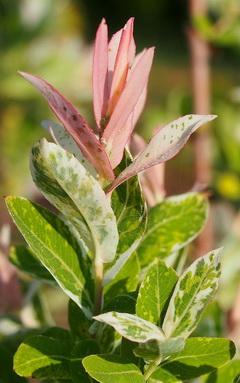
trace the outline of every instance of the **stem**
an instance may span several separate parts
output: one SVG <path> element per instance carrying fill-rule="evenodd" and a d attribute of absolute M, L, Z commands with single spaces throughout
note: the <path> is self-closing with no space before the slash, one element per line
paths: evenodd
<path fill-rule="evenodd" d="M 153 374 L 161 362 L 162 359 L 160 355 L 159 357 L 154 360 L 148 367 L 145 372 L 144 375 L 145 380 L 147 381 L 149 377 Z"/>
<path fill-rule="evenodd" d="M 100 257 L 96 255 L 94 264 L 95 270 L 95 298 L 94 311 L 94 315 L 98 315 L 101 311 L 103 298 L 103 263 Z"/>

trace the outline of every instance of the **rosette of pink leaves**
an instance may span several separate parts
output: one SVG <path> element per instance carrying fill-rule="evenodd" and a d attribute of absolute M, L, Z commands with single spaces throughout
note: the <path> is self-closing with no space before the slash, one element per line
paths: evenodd
<path fill-rule="evenodd" d="M 148 80 L 154 55 L 154 48 L 149 48 L 136 55 L 136 49 L 133 34 L 134 19 L 130 18 L 124 27 L 112 36 L 109 41 L 108 34 L 108 26 L 103 18 L 96 35 L 93 58 L 93 103 L 96 128 L 91 128 L 85 119 L 69 101 L 49 83 L 38 77 L 23 72 L 19 73 L 37 88 L 47 100 L 51 109 L 77 144 L 82 154 L 95 168 L 100 177 L 108 181 L 107 193 L 129 178 L 153 166 L 166 161 L 176 155 L 194 131 L 203 124 L 216 117 L 212 115 L 191 115 L 182 117 L 160 129 L 155 133 L 151 140 L 136 157 L 130 165 L 126 168 L 115 178 L 114 169 L 118 166 L 122 159 L 125 147 L 129 142 L 136 124 L 144 106 L 146 97 Z"/>

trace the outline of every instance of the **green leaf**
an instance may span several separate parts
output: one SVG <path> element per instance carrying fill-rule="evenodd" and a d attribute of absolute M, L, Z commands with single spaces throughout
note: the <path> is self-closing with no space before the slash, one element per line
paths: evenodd
<path fill-rule="evenodd" d="M 145 202 L 144 202 L 138 178 L 137 175 L 118 187 L 112 194 L 112 205 L 117 221 L 119 236 L 119 240 L 117 252 L 118 254 L 122 254 L 127 251 L 129 252 L 134 251 L 144 233 L 146 226 L 146 219 L 147 219 Z M 129 153 L 125 152 L 124 157 L 118 168 L 119 172 L 123 170 L 132 162 Z"/>
<path fill-rule="evenodd" d="M 70 335 L 66 330 L 60 329 L 52 329 L 47 331 L 42 335 L 38 335 L 26 338 L 23 343 L 19 347 L 14 358 L 14 369 L 18 375 L 25 377 L 34 377 L 38 379 L 68 379 L 71 377 L 70 370 L 71 342 Z"/>
<path fill-rule="evenodd" d="M 163 320 L 163 316 L 165 313 L 173 290 L 178 278 L 176 272 L 172 268 L 168 267 L 162 262 L 158 261 L 149 269 L 141 285 L 138 296 L 137 300 L 136 309 L 136 314 L 140 317 L 151 322 L 156 324 L 161 325 Z"/>
<path fill-rule="evenodd" d="M 92 302 L 86 287 L 86 282 L 81 269 L 81 265 L 84 261 L 83 254 L 77 254 L 71 241 L 71 234 L 67 226 L 58 218 L 52 213 L 46 209 L 26 199 L 18 197 L 7 197 L 6 202 L 9 211 L 13 219 L 29 245 L 38 259 L 52 275 L 64 292 L 82 308 L 86 315 L 91 316 Z"/>
<path fill-rule="evenodd" d="M 171 373 L 160 368 L 158 368 L 150 377 L 147 381 L 147 383 L 182 383 L 182 380 L 180 380 L 173 375 Z"/>
<path fill-rule="evenodd" d="M 229 383 L 227 382 L 237 383 L 239 382 L 240 374 L 240 360 L 234 360 L 226 364 L 210 374 L 208 378 L 207 378 L 205 382 L 208 383 Z"/>
<path fill-rule="evenodd" d="M 112 267 L 105 273 L 104 280 L 104 291 L 105 301 L 108 302 L 116 296 L 122 295 L 127 293 L 136 291 L 137 287 L 139 283 L 140 269 L 138 258 L 136 252 L 135 252 L 130 255 L 124 254 L 120 256 Z"/>
<path fill-rule="evenodd" d="M 201 314 L 203 310 L 213 297 L 217 289 L 220 275 L 220 256 L 221 249 L 209 252 L 207 255 L 198 259 L 182 274 L 177 283 L 170 301 L 163 323 L 163 331 L 167 337 L 177 337 L 179 336 L 187 338 L 196 327 L 201 317 Z"/>
<path fill-rule="evenodd" d="M 144 377 L 138 367 L 132 363 L 129 363 L 114 356 L 103 355 L 99 356 L 92 356 L 92 355 L 83 359 L 83 365 L 89 375 L 101 383 L 145 383 Z"/>
<path fill-rule="evenodd" d="M 174 355 L 168 360 L 162 363 L 161 368 L 177 377 L 177 378 L 182 380 L 191 379 L 204 375 L 223 365 L 231 359 L 232 359 L 235 353 L 235 347 L 233 342 L 227 339 L 219 338 L 189 338 L 186 342 L 184 350 L 179 353 Z M 150 377 L 154 379 L 156 372 Z M 231 382 L 228 379 L 227 382 Z"/>
<path fill-rule="evenodd" d="M 128 294 L 116 296 L 111 300 L 104 306 L 104 312 L 112 311 L 116 311 L 123 312 L 131 314 L 135 314 L 136 296 L 136 294 L 134 293 L 128 293 Z"/>
<path fill-rule="evenodd" d="M 196 237 L 204 225 L 206 220 L 208 209 L 208 205 L 206 199 L 201 194 L 193 193 L 190 193 L 168 198 L 162 202 L 150 209 L 148 217 L 148 221 L 147 228 L 140 245 L 137 251 L 140 263 L 142 267 L 148 266 L 156 257 L 160 258 L 164 258 L 184 247 Z"/>
<path fill-rule="evenodd" d="M 140 344 L 136 349 L 135 347 L 134 354 L 137 356 L 142 358 L 147 361 L 153 361 L 160 357 L 162 361 L 163 360 L 174 354 L 178 353 L 179 352 L 184 348 L 185 342 L 183 338 L 177 337 L 179 338 L 174 338 L 166 339 L 162 341 L 157 341 L 155 340 Z"/>
<path fill-rule="evenodd" d="M 101 258 L 105 262 L 110 262 L 115 258 L 118 241 L 118 234 L 116 220 L 110 204 L 110 200 L 105 194 L 100 185 L 71 153 L 67 152 L 59 146 L 53 143 L 50 143 L 43 139 L 32 148 L 31 166 L 32 176 L 34 181 L 44 195 L 76 228 L 79 232 L 86 246 L 94 253 L 96 257 Z"/>
<path fill-rule="evenodd" d="M 164 336 L 162 332 L 158 327 L 151 323 L 141 318 L 131 314 L 114 312 L 107 312 L 109 313 L 102 314 L 94 317 L 97 321 L 105 323 L 111 326 L 122 336 L 134 342 L 143 343 L 155 339 L 160 341 L 164 339 Z"/>
<path fill-rule="evenodd" d="M 87 382 L 91 383 L 92 379 L 88 375 L 83 367 L 82 362 L 83 358 L 89 355 L 94 354 L 98 354 L 99 352 L 99 348 L 95 340 L 84 340 L 84 341 L 80 341 L 75 344 L 71 354 L 71 362 L 70 366 L 71 372 L 71 376 L 74 383 L 83 383 Z"/>
<path fill-rule="evenodd" d="M 89 327 L 90 327 L 92 322 L 88 319 L 86 317 L 84 313 L 81 309 L 75 302 L 70 299 L 69 301 L 68 308 L 68 321 L 70 328 L 70 329 L 74 336 L 78 337 L 81 339 L 85 339 L 90 337 L 89 331 Z"/>
<path fill-rule="evenodd" d="M 30 249 L 23 245 L 19 245 L 17 246 L 11 247 L 9 257 L 10 257 L 10 261 L 20 270 L 31 275 L 34 278 L 44 280 L 48 282 L 54 282 L 54 278 L 52 276 L 48 271 L 39 261 L 32 251 Z"/>

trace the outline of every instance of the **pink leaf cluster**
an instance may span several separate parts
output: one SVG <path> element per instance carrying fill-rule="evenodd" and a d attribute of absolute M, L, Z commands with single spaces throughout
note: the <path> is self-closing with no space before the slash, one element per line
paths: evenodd
<path fill-rule="evenodd" d="M 74 106 L 58 91 L 46 81 L 38 77 L 23 72 L 19 73 L 37 88 L 46 99 L 51 109 L 75 141 L 83 155 L 95 168 L 100 176 L 109 182 L 108 193 L 129 178 L 153 166 L 172 158 L 182 147 L 193 132 L 203 123 L 211 120 L 215 116 L 187 116 L 175 121 L 175 132 L 171 131 L 168 125 L 155 134 L 149 144 L 144 146 L 131 165 L 115 178 L 114 170 L 122 160 L 125 148 L 131 138 L 133 131 L 145 104 L 148 80 L 154 55 L 154 48 L 145 49 L 140 53 L 136 55 L 136 48 L 133 33 L 134 19 L 130 18 L 122 29 L 117 32 L 109 39 L 108 34 L 108 28 L 105 19 L 102 20 L 96 34 L 93 57 L 93 104 L 95 120 L 97 129 L 92 129 Z M 149 175 L 157 174 L 163 168 L 155 167 Z"/>

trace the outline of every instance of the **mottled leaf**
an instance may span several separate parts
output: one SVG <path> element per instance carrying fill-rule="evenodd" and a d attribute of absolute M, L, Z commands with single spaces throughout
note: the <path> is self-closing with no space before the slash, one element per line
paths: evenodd
<path fill-rule="evenodd" d="M 195 238 L 203 227 L 207 218 L 208 208 L 207 200 L 203 195 L 195 193 L 189 193 L 168 198 L 163 201 L 149 210 L 147 228 L 137 251 L 140 263 L 142 267 L 147 266 L 157 257 L 164 258 L 184 247 Z"/>
<path fill-rule="evenodd" d="M 101 383 L 145 383 L 144 377 L 138 367 L 132 363 L 129 363 L 124 360 L 120 359 L 119 357 L 106 355 L 102 355 L 96 356 L 92 355 L 83 359 L 83 365 L 89 375 L 96 380 Z"/>
<path fill-rule="evenodd" d="M 45 120 L 43 121 L 42 122 L 42 126 L 49 131 L 55 142 L 61 146 L 64 149 L 69 152 L 73 154 L 83 166 L 87 169 L 90 174 L 96 178 L 99 178 L 95 169 L 82 153 L 80 149 L 74 140 L 71 136 L 65 129 L 63 126 L 53 121 L 49 120 Z"/>
<path fill-rule="evenodd" d="M 41 263 L 31 250 L 31 249 L 23 245 L 17 245 L 19 246 L 11 247 L 9 257 L 11 262 L 21 271 L 30 274 L 33 278 L 37 278 L 49 282 L 54 282 L 54 278 L 52 276 L 48 271 Z"/>
<path fill-rule="evenodd" d="M 235 353 L 235 347 L 233 342 L 227 339 L 219 338 L 189 338 L 186 342 L 184 349 L 180 352 L 174 355 L 168 360 L 162 363 L 161 368 L 177 377 L 179 379 L 183 380 L 192 379 L 206 374 L 225 364 L 232 359 Z M 154 377 L 155 373 L 151 376 Z"/>
<path fill-rule="evenodd" d="M 115 217 L 110 205 L 110 201 L 106 196 L 100 185 L 86 170 L 74 156 L 57 145 L 43 140 L 32 149 L 31 169 L 34 181 L 48 200 L 64 214 L 67 218 L 78 230 L 88 248 L 93 251 L 96 257 L 100 257 L 105 262 L 109 262 L 114 259 L 118 242 L 118 235 L 116 221 Z"/>
<path fill-rule="evenodd" d="M 166 161 L 170 159 L 176 155 L 186 143 L 192 133 L 202 125 L 216 118 L 216 116 L 210 115 L 189 115 L 182 117 L 159 129 L 157 133 L 153 136 L 151 140 L 144 150 L 134 159 L 133 163 L 126 168 L 112 183 L 108 190 L 111 191 L 127 179 L 150 167 Z"/>
<path fill-rule="evenodd" d="M 155 263 L 148 271 L 140 287 L 136 307 L 136 314 L 144 319 L 161 326 L 164 317 L 163 316 L 165 313 L 173 290 L 178 278 L 176 272 L 172 268 L 168 267 L 161 261 Z"/>
<path fill-rule="evenodd" d="M 105 323 L 111 326 L 122 336 L 134 342 L 143 343 L 154 339 L 159 340 L 163 340 L 164 336 L 162 332 L 158 327 L 151 323 L 137 316 L 131 314 L 114 312 L 107 312 L 109 313 L 102 314 L 93 318 L 99 321 Z"/>
<path fill-rule="evenodd" d="M 51 274 L 65 293 L 81 307 L 87 315 L 91 315 L 92 301 L 86 288 L 85 290 L 86 281 L 82 272 L 81 264 L 84 260 L 81 254 L 77 254 L 71 242 L 71 234 L 65 224 L 52 213 L 46 209 L 26 199 L 18 197 L 7 197 L 6 201 L 8 209 L 14 221 L 37 258 L 46 268 Z"/>
<path fill-rule="evenodd" d="M 59 329 L 56 331 L 49 331 L 42 335 L 38 335 L 26 338 L 23 343 L 19 347 L 14 358 L 14 369 L 20 376 L 27 377 L 34 377 L 38 379 L 67 379 L 71 378 L 70 369 L 71 345 L 70 334 L 65 330 Z"/>
<path fill-rule="evenodd" d="M 41 78 L 23 72 L 19 72 L 22 76 L 40 91 L 47 101 L 51 109 L 69 133 L 71 135 L 86 157 L 94 166 L 102 176 L 110 180 L 114 179 L 114 174 L 107 155 L 103 146 L 97 138 L 92 130 L 84 119 L 73 105 L 51 85 Z"/>
<path fill-rule="evenodd" d="M 207 255 L 198 259 L 182 274 L 177 283 L 170 301 L 164 320 L 162 328 L 167 337 L 188 337 L 196 327 L 201 317 L 201 314 L 203 310 L 213 297 L 217 289 L 220 275 L 220 256 L 221 249 L 209 252 Z"/>

